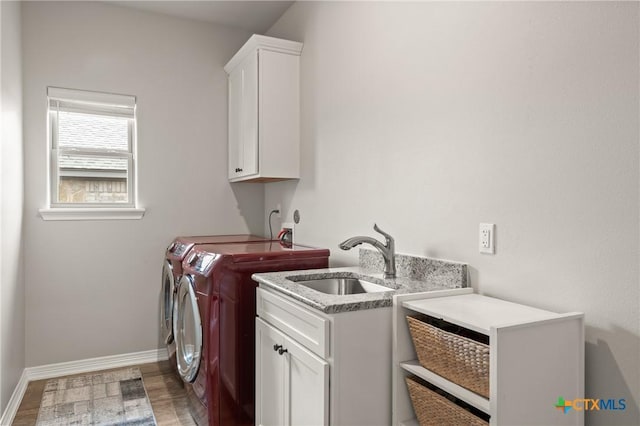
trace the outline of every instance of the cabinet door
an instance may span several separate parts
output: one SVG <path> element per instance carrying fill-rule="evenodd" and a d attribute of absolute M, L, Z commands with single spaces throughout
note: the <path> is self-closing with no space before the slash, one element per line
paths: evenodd
<path fill-rule="evenodd" d="M 260 319 L 256 318 L 256 414 L 255 425 L 280 426 L 285 425 L 283 416 L 285 391 L 284 386 L 284 367 L 285 357 L 279 354 L 273 347 L 284 346 L 284 335 Z"/>
<path fill-rule="evenodd" d="M 310 426 L 329 425 L 329 397 L 328 393 L 329 387 L 329 366 L 327 362 L 313 354 L 308 350 L 291 339 L 286 337 L 284 345 L 286 350 L 285 357 L 285 402 L 284 425 L 291 426 Z"/>
<path fill-rule="evenodd" d="M 258 52 L 249 55 L 230 73 L 228 81 L 229 99 L 229 140 L 228 153 L 229 163 L 228 176 L 230 180 L 258 173 Z"/>
<path fill-rule="evenodd" d="M 242 90 L 243 82 L 243 72 L 241 67 L 237 67 L 234 71 L 229 74 L 228 81 L 228 149 L 228 178 L 232 179 L 238 176 L 237 170 L 240 166 L 240 159 L 239 155 L 242 136 L 241 117 Z"/>

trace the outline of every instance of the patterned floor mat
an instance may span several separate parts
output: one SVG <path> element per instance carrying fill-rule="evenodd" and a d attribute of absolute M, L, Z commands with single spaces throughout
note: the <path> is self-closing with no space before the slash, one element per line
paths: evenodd
<path fill-rule="evenodd" d="M 86 425 L 155 426 L 156 424 L 151 406 L 143 384 L 141 372 L 138 368 L 127 368 L 119 370 L 101 373 L 94 373 L 76 377 L 53 379 L 46 383 L 38 415 L 36 426 Z"/>

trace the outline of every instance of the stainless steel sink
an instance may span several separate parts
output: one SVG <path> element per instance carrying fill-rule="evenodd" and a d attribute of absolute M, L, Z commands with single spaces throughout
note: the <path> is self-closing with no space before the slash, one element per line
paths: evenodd
<path fill-rule="evenodd" d="M 297 283 L 317 291 L 329 294 L 340 295 L 345 295 L 366 293 L 392 291 L 393 289 L 368 282 L 360 279 L 347 277 L 348 278 L 329 278 L 297 281 Z"/>

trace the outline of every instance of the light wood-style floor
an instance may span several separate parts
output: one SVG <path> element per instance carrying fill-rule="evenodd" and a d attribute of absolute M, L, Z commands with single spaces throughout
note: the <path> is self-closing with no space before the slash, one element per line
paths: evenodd
<path fill-rule="evenodd" d="M 185 391 L 181 381 L 172 370 L 168 361 L 131 366 L 140 368 L 144 384 L 158 425 L 163 426 L 177 425 L 195 426 L 188 409 Z M 48 379 L 29 382 L 28 386 L 12 425 L 17 426 L 28 426 L 35 425 L 44 388 Z"/>

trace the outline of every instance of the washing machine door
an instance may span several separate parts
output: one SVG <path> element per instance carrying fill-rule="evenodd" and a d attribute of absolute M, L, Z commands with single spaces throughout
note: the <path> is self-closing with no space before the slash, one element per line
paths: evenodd
<path fill-rule="evenodd" d="M 202 332 L 201 319 L 196 296 L 194 278 L 190 275 L 183 275 L 180 280 L 178 286 L 177 294 L 174 305 L 173 322 L 174 320 L 174 336 L 176 343 L 176 355 L 179 375 L 189 384 L 195 380 L 200 365 L 203 339 Z"/>
<path fill-rule="evenodd" d="M 161 296 L 162 298 L 160 310 L 160 323 L 161 331 L 165 344 L 169 344 L 174 340 L 173 327 L 173 305 L 176 288 L 175 287 L 175 281 L 172 264 L 167 260 L 164 261 L 162 272 L 162 281 Z"/>

